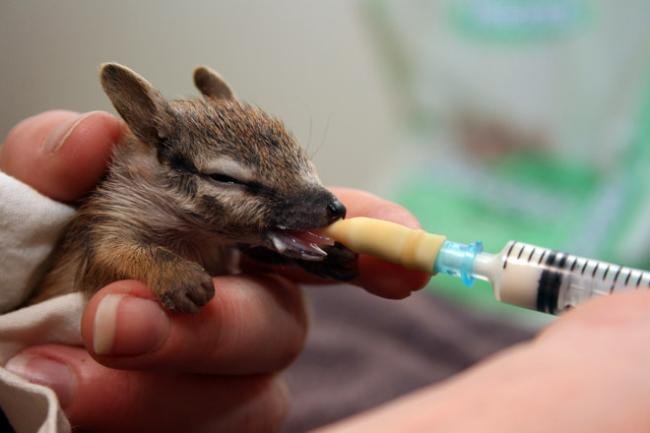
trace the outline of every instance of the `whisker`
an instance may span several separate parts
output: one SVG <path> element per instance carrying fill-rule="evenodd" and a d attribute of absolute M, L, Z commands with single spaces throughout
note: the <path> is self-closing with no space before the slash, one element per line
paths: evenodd
<path fill-rule="evenodd" d="M 309 151 L 311 146 L 312 134 L 313 121 L 313 117 L 310 113 L 309 120 L 308 141 L 307 146 L 307 150 Z"/>
<path fill-rule="evenodd" d="M 325 128 L 323 133 L 323 137 L 320 143 L 311 157 L 313 159 L 317 154 L 320 150 L 325 142 L 329 128 L 331 119 L 332 117 L 332 113 L 330 113 L 327 119 Z"/>

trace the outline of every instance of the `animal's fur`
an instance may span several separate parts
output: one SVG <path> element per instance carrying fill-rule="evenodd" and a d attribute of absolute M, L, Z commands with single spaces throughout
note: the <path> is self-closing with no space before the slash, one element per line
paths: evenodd
<path fill-rule="evenodd" d="M 258 108 L 238 101 L 220 76 L 205 67 L 195 71 L 195 82 L 205 99 L 167 101 L 144 79 L 123 66 L 109 63 L 101 69 L 103 88 L 131 130 L 116 149 L 106 177 L 79 210 L 56 251 L 52 265 L 30 303 L 35 303 L 56 295 L 78 290 L 90 293 L 115 280 L 138 279 L 149 285 L 167 308 L 182 311 L 193 311 L 211 299 L 214 290 L 210 276 L 227 273 L 233 249 L 241 245 L 252 247 L 270 247 L 267 232 L 275 228 L 305 229 L 325 226 L 344 213 L 344 209 L 321 184 L 306 153 L 286 131 L 282 123 Z M 307 265 L 313 273 L 347 279 L 355 276 L 354 254 L 336 247 L 333 259 Z M 232 179 L 233 173 L 213 173 L 214 167 L 233 171 L 240 178 Z"/>

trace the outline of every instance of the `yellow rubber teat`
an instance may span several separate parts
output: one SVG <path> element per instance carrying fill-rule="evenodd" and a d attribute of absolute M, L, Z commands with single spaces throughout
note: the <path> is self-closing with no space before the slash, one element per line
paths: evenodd
<path fill-rule="evenodd" d="M 447 237 L 442 235 L 432 234 L 419 229 L 413 229 L 391 222 L 364 217 L 356 217 L 338 221 L 323 229 L 323 233 L 331 237 L 353 251 L 378 257 L 390 262 L 399 264 L 407 268 L 434 274 L 434 265 L 439 251 Z"/>

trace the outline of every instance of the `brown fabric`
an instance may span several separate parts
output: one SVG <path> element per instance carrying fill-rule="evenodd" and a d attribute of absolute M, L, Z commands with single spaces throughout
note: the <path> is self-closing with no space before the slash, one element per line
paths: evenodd
<path fill-rule="evenodd" d="M 368 409 L 424 386 L 440 381 L 464 369 L 496 351 L 531 337 L 532 333 L 454 305 L 423 290 L 404 300 L 398 301 L 381 299 L 349 286 L 307 287 L 306 295 L 312 307 L 311 330 L 304 352 L 286 374 L 292 397 L 292 409 L 285 429 L 286 433 L 304 432 Z"/>

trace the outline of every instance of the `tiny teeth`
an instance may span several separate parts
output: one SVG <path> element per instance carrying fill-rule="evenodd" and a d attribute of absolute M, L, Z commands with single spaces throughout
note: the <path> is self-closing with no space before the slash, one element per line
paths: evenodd
<path fill-rule="evenodd" d="M 327 254 L 326 252 L 317 245 L 315 244 L 310 244 L 311 247 L 314 251 L 315 252 L 322 255 L 322 256 L 326 256 Z"/>
<path fill-rule="evenodd" d="M 287 248 L 287 244 L 282 240 L 276 236 L 272 234 L 271 238 L 274 246 L 278 252 L 283 253 Z"/>
<path fill-rule="evenodd" d="M 296 257 L 306 260 L 316 261 L 321 260 L 328 255 L 317 243 L 307 241 L 288 232 L 269 232 L 269 237 L 276 251 L 284 255 Z"/>

